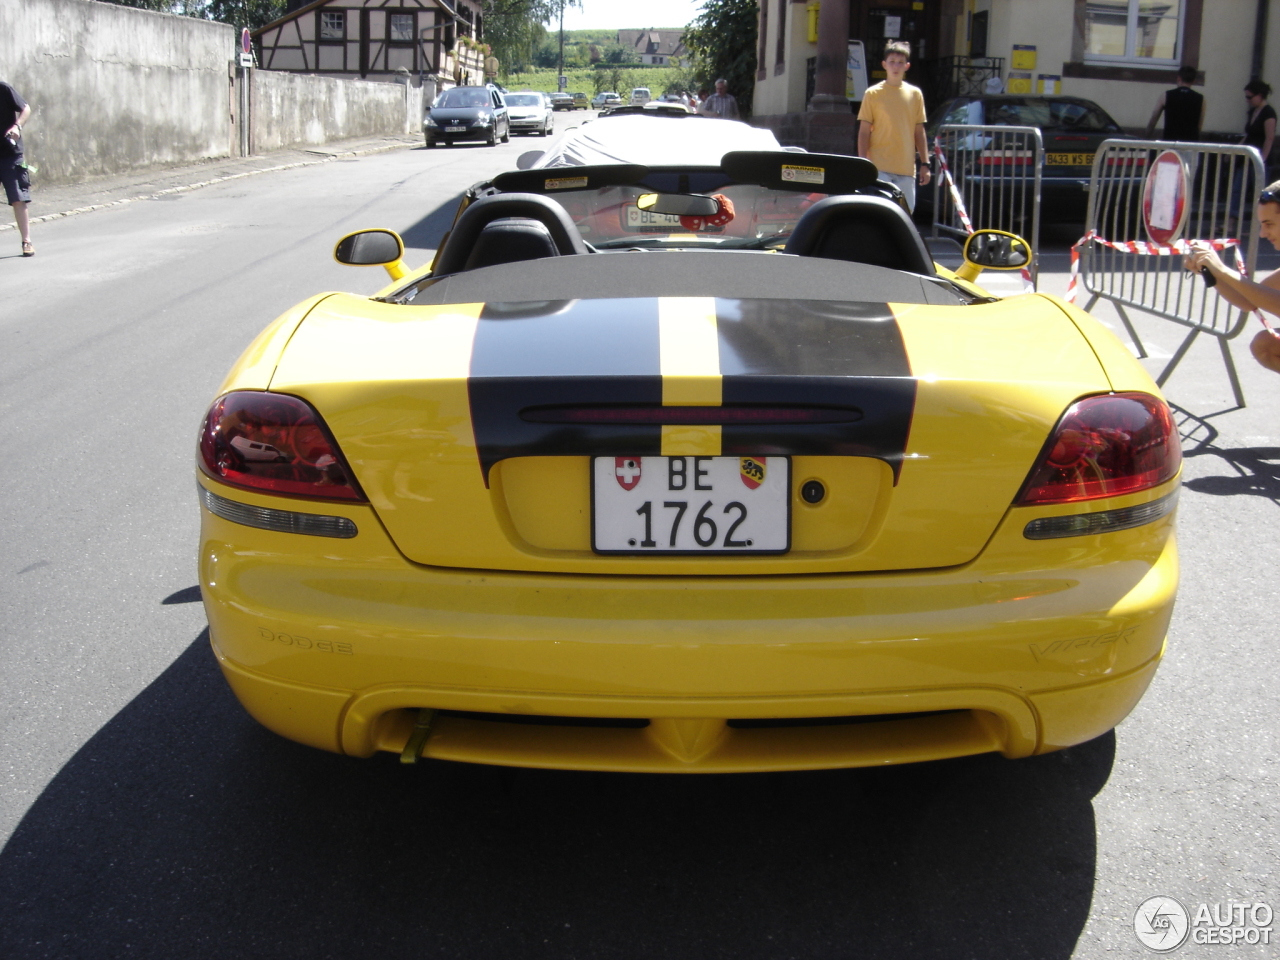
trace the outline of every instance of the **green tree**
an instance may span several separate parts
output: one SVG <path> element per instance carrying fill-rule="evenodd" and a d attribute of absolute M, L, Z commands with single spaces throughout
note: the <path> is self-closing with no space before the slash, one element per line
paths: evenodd
<path fill-rule="evenodd" d="M 684 40 L 693 57 L 695 75 L 700 86 L 711 87 L 717 78 L 727 80 L 728 91 L 736 97 L 742 114 L 750 115 L 755 81 L 758 7 L 757 0 L 706 0 L 701 13 L 685 31 Z"/>
<path fill-rule="evenodd" d="M 490 44 L 494 56 L 499 60 L 501 73 L 505 76 L 511 73 L 523 71 L 535 58 L 546 37 L 546 31 L 543 24 L 551 15 L 552 7 L 550 0 L 484 0 L 483 15 L 484 41 Z"/>
<path fill-rule="evenodd" d="M 286 0 L 206 0 L 202 14 L 204 18 L 232 24 L 237 27 L 246 27 L 253 31 L 283 16 L 286 8 Z"/>

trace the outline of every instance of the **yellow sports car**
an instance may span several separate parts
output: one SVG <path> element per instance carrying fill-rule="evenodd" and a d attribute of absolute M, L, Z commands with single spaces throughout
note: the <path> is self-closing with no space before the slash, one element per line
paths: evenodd
<path fill-rule="evenodd" d="M 1080 743 L 1112 729 L 1140 699 L 1161 659 L 1178 579 L 1173 523 L 1180 469 L 1179 435 L 1153 381 L 1104 326 L 1060 299 L 1038 293 L 993 299 L 972 282 L 984 266 L 1019 267 L 1030 253 L 1018 238 L 980 230 L 956 273 L 935 266 L 913 225 L 865 160 L 782 151 L 774 146 L 673 163 L 595 163 L 516 170 L 473 188 L 431 268 L 408 270 L 397 235 L 377 229 L 343 237 L 335 253 L 342 263 L 385 265 L 393 281 L 375 297 L 328 293 L 304 301 L 264 329 L 227 376 L 203 423 L 197 457 L 202 519 L 200 577 L 215 655 L 236 695 L 254 718 L 283 736 L 334 752 L 561 768 L 666 772 L 762 771 L 861 766 L 996 752 L 1015 759 Z M 727 120 L 620 116 L 589 124 L 684 124 L 724 142 Z"/>

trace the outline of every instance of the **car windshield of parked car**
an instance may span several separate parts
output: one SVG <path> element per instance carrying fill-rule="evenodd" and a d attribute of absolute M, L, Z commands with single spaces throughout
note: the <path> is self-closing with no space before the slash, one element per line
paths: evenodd
<path fill-rule="evenodd" d="M 508 106 L 527 107 L 536 107 L 542 105 L 542 101 L 540 96 L 536 94 L 509 94 L 506 98 Z"/>
<path fill-rule="evenodd" d="M 1074 101 L 1027 98 L 1023 99 L 1004 99 L 960 105 L 950 110 L 944 122 L 999 125 L 1029 126 L 1045 130 L 1070 130 L 1082 132 L 1116 132 L 1119 128 L 1108 115 L 1095 105 Z M 985 107 L 985 118 L 982 118 L 982 107 Z"/>
<path fill-rule="evenodd" d="M 454 88 L 443 93 L 437 102 L 435 106 L 450 109 L 463 108 L 484 107 L 492 105 L 488 91 L 476 89 Z"/>

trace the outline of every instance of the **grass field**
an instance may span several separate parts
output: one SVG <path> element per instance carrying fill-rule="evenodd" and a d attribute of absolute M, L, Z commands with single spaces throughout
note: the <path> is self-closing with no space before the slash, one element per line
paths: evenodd
<path fill-rule="evenodd" d="M 616 92 L 625 98 L 633 87 L 648 87 L 655 98 L 666 92 L 669 85 L 678 85 L 684 88 L 691 85 L 690 71 L 677 67 L 640 67 L 596 70 L 591 68 L 567 69 L 564 75 L 568 77 L 567 92 L 585 92 L 589 97 L 600 91 Z M 510 75 L 501 79 L 502 85 L 509 91 L 536 90 L 551 92 L 557 91 L 557 72 L 553 69 L 539 69 Z M 595 79 L 602 74 L 605 84 L 597 88 Z"/>

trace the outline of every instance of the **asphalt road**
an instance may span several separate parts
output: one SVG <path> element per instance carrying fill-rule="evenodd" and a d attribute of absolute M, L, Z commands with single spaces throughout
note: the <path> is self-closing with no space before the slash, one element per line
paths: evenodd
<path fill-rule="evenodd" d="M 0 958 L 440 958 L 1086 958 L 1147 956 L 1132 930 L 1134 911 L 1149 896 L 1172 895 L 1188 905 L 1266 902 L 1278 908 L 1277 735 L 1280 699 L 1272 626 L 1280 487 L 1280 382 L 1233 344 L 1250 406 L 1235 410 L 1216 346 L 1197 343 L 1166 388 L 1184 424 L 1187 479 L 1179 512 L 1184 581 L 1165 663 L 1144 700 L 1115 733 L 1062 753 L 1012 763 L 993 756 L 898 768 L 752 776 L 623 776 L 353 760 L 298 747 L 259 728 L 234 702 L 210 655 L 196 586 L 193 445 L 199 421 L 226 369 L 258 330 L 285 307 L 320 289 L 376 290 L 383 271 L 338 267 L 329 256 L 334 240 L 358 226 L 395 227 L 419 254 L 434 248 L 465 185 L 506 167 L 535 141 L 490 148 L 409 149 L 253 176 L 38 225 L 36 259 L 19 260 L 15 233 L 0 233 L 0 406 L 6 428 L 0 434 L 0 720 Z M 1138 318 L 1156 371 L 1181 339 L 1176 327 Z M 1277 947 L 1186 944 L 1178 957 L 1274 957 Z M 1043 288 L 1066 289 L 1065 233 L 1044 257 Z"/>

